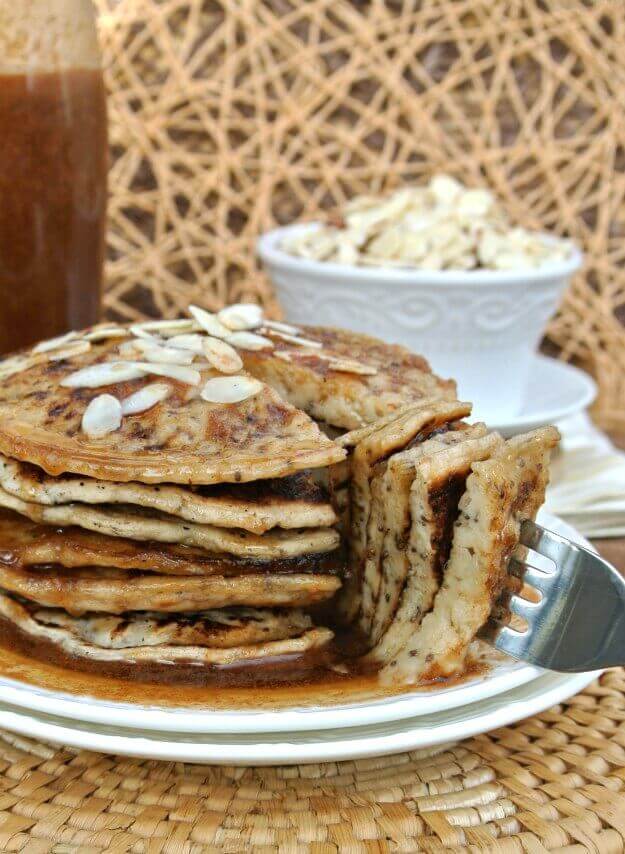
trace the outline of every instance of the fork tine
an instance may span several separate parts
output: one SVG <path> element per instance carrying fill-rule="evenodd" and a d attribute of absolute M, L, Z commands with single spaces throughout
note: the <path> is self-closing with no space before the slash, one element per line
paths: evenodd
<path fill-rule="evenodd" d="M 508 606 L 511 612 L 525 620 L 530 628 L 540 611 L 543 602 L 531 602 L 515 594 L 509 597 Z"/>
<path fill-rule="evenodd" d="M 557 568 L 572 552 L 579 552 L 578 546 L 560 535 L 545 529 L 530 520 L 526 520 L 522 523 L 519 542 L 526 547 L 540 554 L 554 562 Z"/>
<path fill-rule="evenodd" d="M 525 583 L 536 589 L 545 596 L 552 590 L 556 583 L 555 572 L 550 573 L 546 573 L 529 564 L 514 557 L 511 557 L 508 563 L 508 572 L 512 575 L 520 579 Z"/>
<path fill-rule="evenodd" d="M 498 629 L 494 637 L 494 646 L 501 652 L 508 654 L 515 658 L 523 659 L 526 655 L 527 651 L 527 644 L 529 632 L 522 633 L 515 630 L 508 626 L 503 626 Z"/>

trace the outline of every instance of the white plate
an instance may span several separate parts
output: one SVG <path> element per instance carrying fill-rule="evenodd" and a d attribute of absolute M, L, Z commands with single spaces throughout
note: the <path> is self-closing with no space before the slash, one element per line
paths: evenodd
<path fill-rule="evenodd" d="M 373 725 L 444 712 L 490 698 L 538 678 L 544 671 L 526 664 L 511 661 L 497 665 L 485 674 L 451 687 L 408 692 L 391 697 L 337 706 L 296 707 L 277 711 L 200 711 L 190 708 L 173 708 L 111 702 L 87 696 L 77 696 L 40 688 L 12 679 L 0 678 L 0 702 L 39 714 L 43 713 L 96 725 L 113 725 L 126 728 L 149 729 L 161 732 L 231 734 L 304 732 Z M 541 520 L 547 527 L 581 543 L 587 543 L 573 528 L 555 517 L 542 513 Z"/>
<path fill-rule="evenodd" d="M 500 432 L 503 436 L 508 437 L 524 431 L 551 424 L 584 410 L 590 405 L 596 396 L 597 388 L 592 378 L 584 372 L 569 364 L 537 354 L 531 368 L 528 388 L 521 411 L 516 417 L 503 419 L 494 414 L 489 417 L 489 412 L 480 412 L 479 405 L 475 406 L 472 418 L 486 421 L 489 427 Z M 459 389 L 460 396 L 463 390 Z"/>
<path fill-rule="evenodd" d="M 578 693 L 597 677 L 598 673 L 569 675 L 546 673 L 539 678 L 525 685 L 483 701 L 441 713 L 370 726 L 287 734 L 239 735 L 163 734 L 156 732 L 100 726 L 66 720 L 48 715 L 27 715 L 5 704 L 0 704 L 0 726 L 28 737 L 54 742 L 64 746 L 105 753 L 160 760 L 229 765 L 283 765 L 348 760 L 386 755 L 438 745 L 460 740 L 507 725 L 540 712 Z"/>

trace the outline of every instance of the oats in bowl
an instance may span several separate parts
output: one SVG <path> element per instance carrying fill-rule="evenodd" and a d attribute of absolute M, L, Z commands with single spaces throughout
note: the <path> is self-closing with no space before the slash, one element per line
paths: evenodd
<path fill-rule="evenodd" d="M 358 266 L 417 268 L 427 270 L 509 270 L 537 268 L 547 264 L 567 261 L 573 249 L 569 242 L 513 226 L 494 195 L 489 190 L 468 188 L 450 176 L 440 174 L 433 177 L 427 185 L 401 188 L 387 197 L 361 196 L 354 198 L 317 229 L 286 235 L 280 248 L 288 254 L 312 260 Z"/>

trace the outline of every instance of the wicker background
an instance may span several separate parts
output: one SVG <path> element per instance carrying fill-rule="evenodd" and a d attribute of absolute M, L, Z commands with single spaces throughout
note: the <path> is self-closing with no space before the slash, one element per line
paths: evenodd
<path fill-rule="evenodd" d="M 625 670 L 614 670 L 574 698 L 532 718 L 461 743 L 387 757 L 318 765 L 266 768 L 238 768 L 140 760 L 58 748 L 0 731 L 0 851 L 32 854 L 99 854 L 103 852 L 150 854 L 379 854 L 396 851 L 441 854 L 585 854 L 621 854 L 625 849 Z"/>
<path fill-rule="evenodd" d="M 97 0 L 110 98 L 113 150 L 107 307 L 116 316 L 135 317 L 142 313 L 174 315 L 192 299 L 213 307 L 241 297 L 272 298 L 253 258 L 254 237 L 274 223 L 312 217 L 355 193 L 389 187 L 405 180 L 420 181 L 436 170 L 447 170 L 470 182 L 490 183 L 519 222 L 573 236 L 588 253 L 587 269 L 576 281 L 549 334 L 566 357 L 578 360 L 599 378 L 601 394 L 597 413 L 606 427 L 624 427 L 625 369 L 625 122 L 622 104 L 625 87 L 625 17 L 621 0 L 387 0 Z"/>

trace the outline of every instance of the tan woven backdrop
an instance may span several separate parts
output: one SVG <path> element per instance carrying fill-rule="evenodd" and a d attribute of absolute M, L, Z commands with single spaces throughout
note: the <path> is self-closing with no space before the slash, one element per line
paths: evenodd
<path fill-rule="evenodd" d="M 625 427 L 625 118 L 625 15 L 621 0 L 394 0 L 97 0 L 110 96 L 112 163 L 107 307 L 115 316 L 174 315 L 192 299 L 213 307 L 245 296 L 271 301 L 270 290 L 257 268 L 253 253 L 255 236 L 275 223 L 310 217 L 356 193 L 424 179 L 433 171 L 446 170 L 470 182 L 491 184 L 519 222 L 573 236 L 585 249 L 589 260 L 549 333 L 566 358 L 575 358 L 597 375 L 602 393 L 597 413 L 606 426 Z"/>

